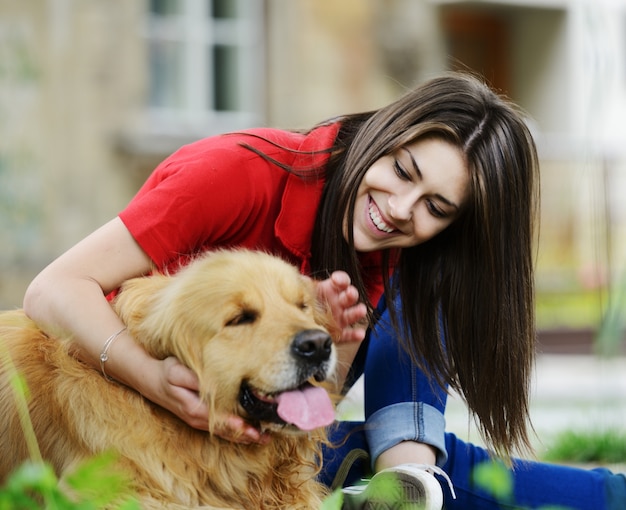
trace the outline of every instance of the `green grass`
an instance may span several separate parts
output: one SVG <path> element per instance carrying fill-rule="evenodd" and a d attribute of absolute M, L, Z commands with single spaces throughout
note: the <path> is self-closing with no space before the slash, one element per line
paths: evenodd
<path fill-rule="evenodd" d="M 558 435 L 543 456 L 544 460 L 552 462 L 581 463 L 614 464 L 626 463 L 626 432 L 619 430 L 599 430 L 597 431 L 566 431 Z"/>

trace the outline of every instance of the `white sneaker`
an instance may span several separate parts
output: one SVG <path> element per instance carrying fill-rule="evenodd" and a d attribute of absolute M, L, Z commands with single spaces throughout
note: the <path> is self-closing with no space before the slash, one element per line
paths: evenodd
<path fill-rule="evenodd" d="M 440 484 L 432 474 L 439 474 L 447 480 L 453 497 L 456 497 L 450 480 L 446 473 L 436 466 L 413 464 L 404 464 L 380 471 L 367 484 L 348 487 L 341 490 L 344 496 L 342 510 L 442 510 L 443 504 L 443 492 Z"/>

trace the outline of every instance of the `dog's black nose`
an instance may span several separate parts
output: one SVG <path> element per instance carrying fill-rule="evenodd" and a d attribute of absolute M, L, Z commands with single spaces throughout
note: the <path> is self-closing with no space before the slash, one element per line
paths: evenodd
<path fill-rule="evenodd" d="M 332 339 L 327 333 L 321 330 L 306 330 L 300 332 L 296 335 L 291 347 L 292 353 L 298 358 L 308 362 L 318 364 L 326 361 L 330 358 L 332 351 Z"/>

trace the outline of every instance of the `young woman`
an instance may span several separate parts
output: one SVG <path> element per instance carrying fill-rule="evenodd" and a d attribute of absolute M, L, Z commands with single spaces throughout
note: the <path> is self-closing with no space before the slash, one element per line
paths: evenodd
<path fill-rule="evenodd" d="M 221 247 L 244 247 L 269 251 L 299 266 L 302 272 L 317 279 L 319 298 L 328 302 L 343 333 L 338 345 L 342 368 L 337 384 L 350 383 L 364 370 L 366 383 L 366 433 L 350 433 L 343 449 L 329 450 L 324 475 L 330 479 L 346 447 L 363 446 L 375 471 L 391 468 L 428 494 L 442 489 L 429 483 L 434 468 L 422 469 L 414 465 L 442 465 L 462 491 L 458 508 L 492 508 L 468 483 L 472 465 L 485 457 L 485 450 L 465 446 L 444 431 L 445 384 L 461 392 L 480 423 L 487 443 L 504 457 L 529 445 L 527 429 L 529 381 L 534 345 L 532 245 L 538 165 L 533 141 L 518 110 L 472 76 L 452 74 L 433 79 L 381 110 L 341 117 L 304 133 L 259 129 L 208 138 L 184 147 L 163 162 L 123 212 L 54 261 L 32 282 L 25 296 L 24 309 L 45 330 L 63 329 L 72 333 L 84 359 L 97 366 L 104 341 L 124 327 L 105 299 L 126 279 L 152 271 L 173 271 L 199 252 Z M 207 411 L 198 400 L 196 376 L 174 359 L 156 360 L 148 357 L 125 331 L 108 348 L 107 374 L 173 412 L 193 427 L 206 428 Z M 234 416 L 220 435 L 235 441 L 264 442 L 271 439 Z M 600 493 L 618 477 L 595 477 L 583 472 L 598 494 L 587 509 L 611 508 Z M 346 491 L 346 507 L 381 508 L 369 502 L 367 492 Z M 546 493 L 541 505 L 562 503 Z M 567 492 L 587 490 L 578 479 Z M 552 483 L 543 472 L 536 483 Z M 536 468 L 524 471 L 531 481 Z"/>

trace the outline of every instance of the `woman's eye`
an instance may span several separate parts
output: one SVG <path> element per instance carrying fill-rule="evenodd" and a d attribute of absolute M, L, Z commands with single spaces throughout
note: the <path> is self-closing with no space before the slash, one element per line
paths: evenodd
<path fill-rule="evenodd" d="M 396 159 L 394 162 L 394 168 L 396 175 L 400 178 L 404 180 L 410 180 L 410 175 L 404 169 Z"/>
<path fill-rule="evenodd" d="M 434 202 L 430 200 L 427 202 L 427 206 L 429 210 L 432 215 L 438 218 L 443 218 L 447 217 L 447 214 L 434 203 Z"/>

